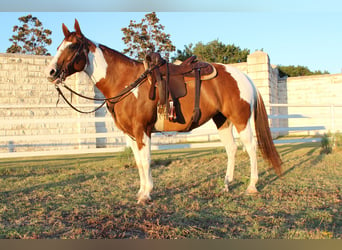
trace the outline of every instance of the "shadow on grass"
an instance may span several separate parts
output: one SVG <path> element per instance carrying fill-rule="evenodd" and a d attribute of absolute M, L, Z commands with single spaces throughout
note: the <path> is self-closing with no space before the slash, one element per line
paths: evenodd
<path fill-rule="evenodd" d="M 267 186 L 271 184 L 280 179 L 286 181 L 286 176 L 297 169 L 304 166 L 304 165 L 309 163 L 314 164 L 322 160 L 323 155 L 318 155 L 315 157 L 313 157 L 314 153 L 319 150 L 318 143 L 302 143 L 304 144 L 290 145 L 286 145 L 279 147 L 281 148 L 280 152 L 283 158 L 287 157 L 287 161 L 282 164 L 284 165 L 288 163 L 286 162 L 290 162 L 294 159 L 301 157 L 302 160 L 295 164 L 289 167 L 283 172 L 281 176 L 278 176 L 274 174 L 266 174 L 270 171 L 264 171 L 259 174 L 259 180 L 257 186 L 257 188 L 261 191 Z M 307 152 L 303 153 L 304 158 L 295 154 L 292 159 L 290 156 L 291 153 L 295 153 L 298 150 L 302 150 L 303 148 L 306 149 L 312 148 Z"/>
<path fill-rule="evenodd" d="M 67 161 L 69 162 L 73 161 L 77 162 L 100 161 L 113 158 L 116 157 L 111 154 L 109 155 L 102 155 L 98 156 L 98 155 L 93 156 L 87 155 L 72 156 L 68 156 L 50 157 L 44 157 L 24 158 L 8 159 L 0 160 L 0 169 L 8 167 L 13 169 L 17 168 L 21 168 L 26 165 L 20 166 L 13 166 L 11 165 L 25 164 L 33 163 L 39 166 L 44 167 L 45 167 L 51 163 L 59 164 L 57 163 L 59 162 L 63 162 Z"/>
<path fill-rule="evenodd" d="M 169 158 L 172 160 L 191 159 L 195 159 L 199 157 L 207 157 L 212 156 L 216 154 L 221 154 L 225 152 L 223 147 L 221 148 L 214 148 L 190 150 L 185 150 L 181 151 L 177 150 L 166 151 L 158 152 L 154 152 L 151 154 L 155 157 L 162 159 Z"/>
<path fill-rule="evenodd" d="M 56 166 L 52 166 L 46 165 L 30 167 L 30 171 L 25 173 L 21 173 L 23 172 L 19 170 L 20 174 L 17 174 L 17 170 L 20 168 L 26 168 L 24 167 L 18 167 L 12 168 L 14 167 L 10 167 L 7 169 L 3 169 L 0 173 L 0 179 L 16 178 L 20 179 L 21 178 L 34 177 L 43 176 L 51 174 L 54 174 L 65 171 L 75 169 L 75 168 L 74 164 L 67 163 Z M 42 169 L 44 169 L 44 171 L 40 172 L 38 172 Z"/>
<path fill-rule="evenodd" d="M 45 190 L 53 188 L 58 187 L 69 185 L 73 185 L 88 181 L 89 180 L 95 178 L 93 177 L 99 178 L 103 176 L 105 176 L 109 174 L 108 172 L 103 172 L 95 174 L 88 175 L 90 174 L 78 174 L 72 178 L 68 178 L 68 179 L 56 182 L 51 182 L 43 184 L 22 188 L 16 190 L 6 191 L 0 192 L 0 197 L 4 197 L 5 198 L 14 196 L 20 193 L 27 194 L 39 189 Z"/>

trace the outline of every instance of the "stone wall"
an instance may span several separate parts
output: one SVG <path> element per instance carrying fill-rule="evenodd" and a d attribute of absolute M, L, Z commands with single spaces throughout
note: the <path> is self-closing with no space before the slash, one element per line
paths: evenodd
<path fill-rule="evenodd" d="M 322 125 L 326 128 L 326 132 L 329 131 L 333 132 L 342 131 L 342 74 L 331 74 L 333 75 L 325 74 L 327 75 L 322 75 L 302 77 L 291 77 L 287 79 L 288 104 L 292 105 L 303 104 L 303 107 L 288 107 L 288 114 L 305 114 L 307 118 L 299 119 L 293 119 L 289 120 L 289 126 L 300 126 L 301 123 L 308 122 L 312 125 Z M 314 108 L 304 107 L 306 105 L 318 105 Z M 325 107 L 318 107 L 323 106 Z"/>
<path fill-rule="evenodd" d="M 119 132 L 113 125 L 113 122 L 97 122 L 93 119 L 95 114 L 82 115 L 74 111 L 61 100 L 56 108 L 56 103 L 58 99 L 58 95 L 53 84 L 47 81 L 44 71 L 52 57 L 44 56 L 36 56 L 13 54 L 0 54 L 0 117 L 1 121 L 0 132 L 0 152 L 17 151 L 43 150 L 74 149 L 82 148 L 101 147 L 106 141 L 102 138 L 85 139 L 76 135 L 91 134 L 99 132 Z M 69 86 L 79 92 L 88 96 L 93 96 L 96 89 L 85 74 L 76 74 L 69 78 L 66 82 Z M 72 103 L 79 106 L 89 102 L 74 96 L 71 97 L 67 90 L 65 93 L 68 98 L 72 99 Z M 107 117 L 105 108 L 96 113 L 96 117 Z M 90 110 L 93 107 L 87 107 L 82 109 Z M 83 121 L 89 117 L 91 121 Z M 97 96 L 102 95 L 97 93 Z"/>

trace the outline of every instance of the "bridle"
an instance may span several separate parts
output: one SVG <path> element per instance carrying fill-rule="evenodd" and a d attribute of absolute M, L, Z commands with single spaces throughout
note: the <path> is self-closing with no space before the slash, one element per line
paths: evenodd
<path fill-rule="evenodd" d="M 63 68 L 58 78 L 60 80 L 63 82 L 70 73 L 70 67 L 72 67 L 75 63 L 77 59 L 78 56 L 83 52 L 86 59 L 86 65 L 89 65 L 89 61 L 88 54 L 89 50 L 87 46 L 86 47 L 87 41 L 87 39 L 83 37 L 84 38 L 77 38 L 77 39 L 80 43 L 80 45 L 76 52 L 72 57 L 69 63 L 65 66 Z"/>

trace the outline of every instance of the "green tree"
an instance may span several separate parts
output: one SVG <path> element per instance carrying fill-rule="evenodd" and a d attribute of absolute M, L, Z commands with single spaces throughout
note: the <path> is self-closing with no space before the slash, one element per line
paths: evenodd
<path fill-rule="evenodd" d="M 37 17 L 33 17 L 30 13 L 29 15 L 20 17 L 17 19 L 23 24 L 20 26 L 15 25 L 13 28 L 14 35 L 9 39 L 13 44 L 7 49 L 7 53 L 20 53 L 25 54 L 46 55 L 50 55 L 46 47 L 52 43 L 52 41 L 49 37 L 52 33 L 52 31 L 48 29 L 44 29 L 41 21 Z"/>
<path fill-rule="evenodd" d="M 206 44 L 200 42 L 196 44 L 193 51 L 196 56 L 201 60 L 209 62 L 227 63 L 231 63 L 246 62 L 248 54 L 251 52 L 247 49 L 240 49 L 240 47 L 233 45 L 235 44 L 230 44 L 226 45 L 221 42 L 217 39 Z"/>
<path fill-rule="evenodd" d="M 242 49 L 239 47 L 232 44 L 225 45 L 217 39 L 205 44 L 199 41 L 193 48 L 192 44 L 184 47 L 186 48 L 182 51 L 177 49 L 177 55 L 173 59 L 183 60 L 192 55 L 195 55 L 199 58 L 197 59 L 209 62 L 226 63 L 232 63 L 245 62 L 247 61 L 247 57 L 250 53 L 250 50 L 246 49 Z"/>
<path fill-rule="evenodd" d="M 123 53 L 128 54 L 138 60 L 144 60 L 146 53 L 159 51 L 165 59 L 169 59 L 170 52 L 175 51 L 175 47 L 172 43 L 170 39 L 170 34 L 167 34 L 163 31 L 165 27 L 159 23 L 160 19 L 157 16 L 155 12 L 145 14 L 145 18 L 142 19 L 140 23 L 138 23 L 135 21 L 131 20 L 129 26 L 121 29 L 124 35 L 122 39 L 127 46 Z"/>
<path fill-rule="evenodd" d="M 309 67 L 303 66 L 299 66 L 301 65 L 295 66 L 294 65 L 286 66 L 278 65 L 278 69 L 279 69 L 283 72 L 290 77 L 305 76 L 314 75 L 329 74 L 329 72 L 325 70 L 323 72 L 319 70 L 315 71 L 312 71 L 307 68 Z"/>

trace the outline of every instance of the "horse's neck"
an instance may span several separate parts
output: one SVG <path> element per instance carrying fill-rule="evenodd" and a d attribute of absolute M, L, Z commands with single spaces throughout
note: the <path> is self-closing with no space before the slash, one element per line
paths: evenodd
<path fill-rule="evenodd" d="M 87 66 L 84 71 L 87 73 L 90 78 L 94 83 L 95 84 L 101 80 L 101 79 L 106 77 L 106 73 L 107 71 L 108 65 L 104 57 L 101 49 L 97 46 L 96 46 L 94 51 L 89 51 L 88 56 L 88 62 Z"/>
<path fill-rule="evenodd" d="M 116 92 L 120 91 L 127 86 L 132 82 L 139 77 L 143 70 L 143 64 L 131 59 L 120 53 L 116 51 L 106 47 L 102 45 L 95 44 L 95 49 L 90 50 L 88 56 L 89 62 L 85 70 L 88 75 L 100 90 L 105 94 L 104 92 L 108 92 L 108 95 L 112 95 Z"/>

